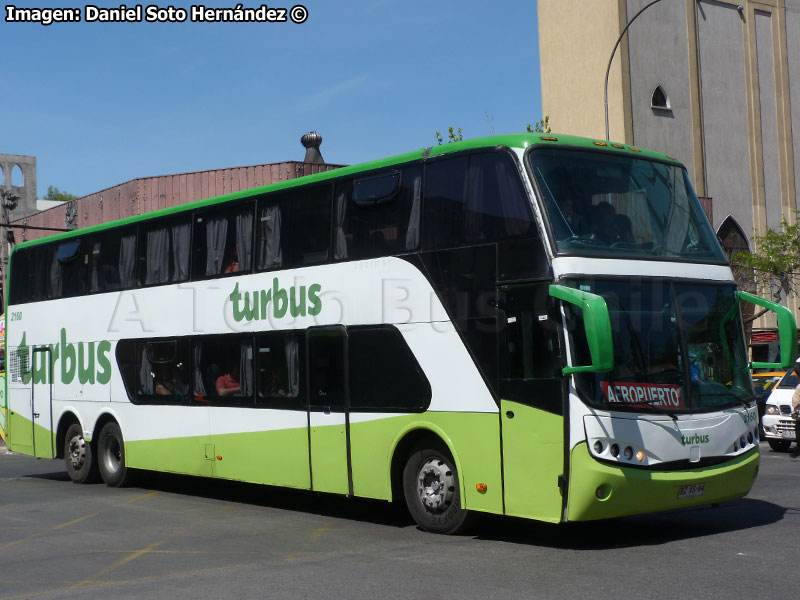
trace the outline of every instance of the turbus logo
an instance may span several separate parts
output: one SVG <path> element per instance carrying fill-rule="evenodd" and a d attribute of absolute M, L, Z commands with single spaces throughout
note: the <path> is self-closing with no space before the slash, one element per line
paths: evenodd
<path fill-rule="evenodd" d="M 77 378 L 81 384 L 108 384 L 111 377 L 111 365 L 108 355 L 111 349 L 110 341 L 88 342 L 80 342 L 76 345 L 67 341 L 67 330 L 62 328 L 60 334 L 60 343 L 48 345 L 52 359 L 52 365 L 48 364 L 48 352 L 32 352 L 26 341 L 26 333 L 24 331 L 16 353 L 20 365 L 20 375 L 23 383 L 45 384 L 54 383 L 54 377 L 59 376 L 60 383 L 71 384 Z M 32 368 L 28 367 L 28 358 L 33 354 Z"/>
<path fill-rule="evenodd" d="M 710 436 L 708 434 L 702 435 L 694 434 L 691 436 L 681 436 L 681 443 L 684 445 L 692 445 L 705 444 L 709 443 Z"/>
<path fill-rule="evenodd" d="M 271 304 L 273 317 L 279 319 L 285 317 L 287 312 L 293 317 L 309 315 L 314 316 L 321 312 L 322 306 L 320 297 L 321 285 L 317 284 L 296 286 L 292 286 L 288 291 L 280 287 L 278 278 L 274 278 L 272 288 L 264 290 L 244 291 L 240 292 L 238 281 L 229 297 L 233 306 L 233 317 L 236 322 L 259 320 L 266 320 L 269 316 L 269 308 Z"/>

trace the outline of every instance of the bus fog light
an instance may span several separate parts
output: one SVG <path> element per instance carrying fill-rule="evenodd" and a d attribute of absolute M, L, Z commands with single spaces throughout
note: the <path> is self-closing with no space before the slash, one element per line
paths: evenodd
<path fill-rule="evenodd" d="M 604 446 L 602 442 L 598 440 L 598 441 L 595 442 L 593 447 L 596 454 L 600 454 L 604 451 Z"/>
<path fill-rule="evenodd" d="M 628 460 L 632 459 L 633 455 L 633 450 L 630 446 L 626 446 L 623 452 L 623 457 L 627 460 Z"/>
<path fill-rule="evenodd" d="M 612 444 L 610 447 L 610 453 L 614 458 L 618 457 L 619 453 L 619 448 L 617 444 Z"/>
<path fill-rule="evenodd" d="M 753 434 L 752 432 L 748 432 L 747 439 L 748 443 L 752 443 L 754 438 L 753 439 Z"/>
<path fill-rule="evenodd" d="M 744 448 L 746 444 L 746 440 L 744 436 L 741 436 L 739 441 L 740 445 L 740 447 Z"/>
<path fill-rule="evenodd" d="M 639 450 L 636 454 L 636 459 L 639 463 L 644 462 L 645 458 L 645 452 L 643 450 Z"/>
<path fill-rule="evenodd" d="M 733 444 L 733 448 L 734 452 L 738 451 L 738 443 L 735 441 Z"/>
<path fill-rule="evenodd" d="M 612 488 L 607 484 L 602 484 L 596 488 L 596 498 L 601 501 L 607 500 L 611 496 Z"/>

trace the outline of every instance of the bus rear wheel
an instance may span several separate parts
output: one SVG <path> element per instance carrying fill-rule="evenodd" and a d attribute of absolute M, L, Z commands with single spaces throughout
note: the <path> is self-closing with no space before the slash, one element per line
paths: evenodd
<path fill-rule="evenodd" d="M 82 427 L 75 422 L 67 428 L 64 444 L 64 455 L 67 473 L 71 480 L 76 483 L 91 483 L 98 480 L 98 467 L 91 444 L 84 439 Z"/>
<path fill-rule="evenodd" d="M 98 467 L 103 481 L 110 487 L 122 487 L 130 484 L 133 476 L 133 471 L 125 466 L 125 459 L 124 442 L 120 427 L 114 422 L 108 422 L 101 430 L 98 441 Z"/>
<path fill-rule="evenodd" d="M 454 534 L 464 530 L 471 521 L 471 514 L 461 507 L 460 484 L 454 461 L 446 450 L 435 447 L 422 446 L 415 450 L 408 458 L 403 473 L 403 488 L 405 500 L 412 517 L 421 528 L 431 533 Z"/>

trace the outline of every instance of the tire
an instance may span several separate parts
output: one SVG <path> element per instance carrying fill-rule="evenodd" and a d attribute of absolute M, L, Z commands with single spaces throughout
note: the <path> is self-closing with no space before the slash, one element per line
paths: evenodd
<path fill-rule="evenodd" d="M 97 453 L 97 462 L 101 478 L 109 487 L 124 487 L 131 483 L 134 475 L 133 470 L 126 467 L 125 460 L 124 442 L 121 430 L 116 422 L 109 422 L 102 429 L 98 438 Z"/>
<path fill-rule="evenodd" d="M 92 483 L 98 481 L 98 464 L 91 443 L 84 441 L 82 426 L 74 422 L 67 430 L 64 443 L 64 456 L 67 473 L 74 483 Z"/>
<path fill-rule="evenodd" d="M 464 530 L 472 522 L 472 515 L 461 507 L 460 483 L 454 460 L 444 448 L 423 446 L 418 448 L 408 457 L 403 473 L 403 492 L 408 509 L 416 523 L 425 531 L 444 534 L 454 534 Z"/>
<path fill-rule="evenodd" d="M 778 452 L 785 452 L 789 450 L 792 441 L 784 440 L 776 440 L 768 439 L 768 443 L 772 450 Z"/>

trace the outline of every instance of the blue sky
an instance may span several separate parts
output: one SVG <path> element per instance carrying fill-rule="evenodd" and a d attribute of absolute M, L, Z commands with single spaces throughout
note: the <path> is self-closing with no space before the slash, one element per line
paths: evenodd
<path fill-rule="evenodd" d="M 518 131 L 542 118 L 536 1 L 507 0 L 496 5 L 476 0 L 337 2 L 329 0 L 303 0 L 310 14 L 305 24 L 65 23 L 48 26 L 0 22 L 0 53 L 3 57 L 4 92 L 0 96 L 0 152 L 37 156 L 37 190 L 41 198 L 50 184 L 80 196 L 138 177 L 208 169 L 302 159 L 301 134 L 314 129 L 323 134 L 322 154 L 328 163 L 352 164 L 436 144 L 434 133 L 451 125 L 463 127 L 465 138 Z M 13 3 L 20 7 L 86 7 L 83 2 Z M 206 6 L 233 8 L 237 3 L 209 1 Z M 289 9 L 294 2 L 268 4 Z M 119 6 L 119 2 L 94 2 L 102 6 Z M 246 7 L 259 7 L 261 2 L 243 2 Z"/>

